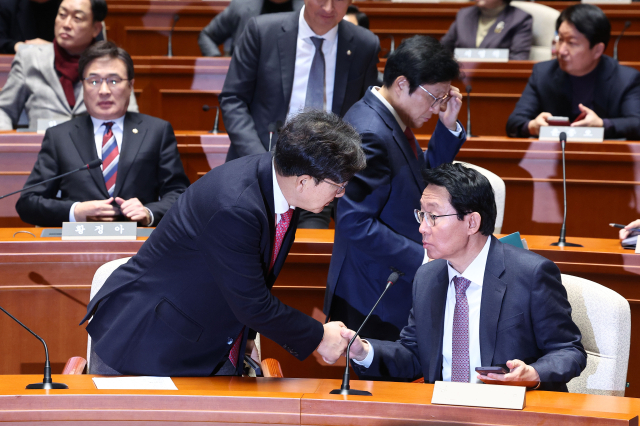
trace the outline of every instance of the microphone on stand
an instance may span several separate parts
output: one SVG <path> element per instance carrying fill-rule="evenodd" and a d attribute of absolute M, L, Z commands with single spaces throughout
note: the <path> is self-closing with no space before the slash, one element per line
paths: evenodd
<path fill-rule="evenodd" d="M 346 352 L 346 360 L 347 358 L 346 366 L 342 381 L 341 388 L 332 390 L 329 394 L 354 395 L 359 395 L 372 396 L 370 392 L 366 391 L 351 389 L 349 384 L 350 380 L 350 373 L 349 369 L 350 365 L 350 360 L 349 355 L 351 346 L 354 341 L 385 294 L 390 287 L 396 283 L 399 278 L 403 273 L 394 269 L 390 276 L 388 277 L 386 287 L 372 309 L 362 323 L 356 333 L 349 342 Z"/>
<path fill-rule="evenodd" d="M 177 22 L 180 18 L 179 14 L 174 14 L 173 19 L 173 23 L 170 32 L 168 40 L 168 57 L 173 57 L 172 48 L 172 38 L 175 26 Z"/>
<path fill-rule="evenodd" d="M 622 37 L 624 33 L 629 27 L 631 25 L 631 21 L 626 21 L 622 30 L 619 35 L 616 39 L 614 44 L 613 53 L 613 59 L 617 61 L 618 63 L 618 44 Z"/>
<path fill-rule="evenodd" d="M 216 114 L 213 128 L 207 133 L 218 134 L 218 130 L 219 116 L 220 108 L 217 106 L 212 107 L 217 109 L 216 110 Z M 211 107 L 205 104 L 202 108 L 204 112 L 210 111 Z"/>
<path fill-rule="evenodd" d="M 25 389 L 68 389 L 67 385 L 62 383 L 58 383 L 52 382 L 50 362 L 48 350 L 47 346 L 44 340 L 16 318 L 0 306 L 0 310 L 1 310 L 28 331 L 40 341 L 41 341 L 44 346 L 46 358 L 43 381 L 42 383 L 36 383 L 27 385 Z"/>
<path fill-rule="evenodd" d="M 565 238 L 566 234 L 566 223 L 567 209 L 566 186 L 566 181 L 565 158 L 565 149 L 566 141 L 567 137 L 565 132 L 561 132 L 559 136 L 560 141 L 562 150 L 562 159 L 563 181 L 563 189 L 564 209 L 564 213 L 563 222 L 560 235 L 558 242 L 550 244 L 553 246 L 565 247 L 582 247 L 582 245 L 573 243 L 568 243 Z"/>
<path fill-rule="evenodd" d="M 472 90 L 472 86 L 467 84 L 466 88 L 467 104 L 467 134 L 470 138 L 474 136 L 472 133 L 471 128 L 471 117 L 470 98 L 470 94 Z"/>
<path fill-rule="evenodd" d="M 96 159 L 85 165 L 79 168 L 51 178 L 35 184 L 28 186 L 16 191 L 0 196 L 0 199 L 2 199 L 9 196 L 32 188 L 40 185 L 66 176 L 80 171 L 85 170 L 93 169 L 100 166 L 102 164 L 102 160 Z"/>

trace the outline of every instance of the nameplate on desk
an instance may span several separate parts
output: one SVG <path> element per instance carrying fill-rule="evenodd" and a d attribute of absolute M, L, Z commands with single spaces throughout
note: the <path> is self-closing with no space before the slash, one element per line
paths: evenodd
<path fill-rule="evenodd" d="M 56 126 L 70 120 L 64 118 L 60 118 L 58 119 L 37 119 L 37 133 L 45 133 L 45 132 L 48 128 Z"/>
<path fill-rule="evenodd" d="M 550 141 L 559 142 L 560 133 L 565 132 L 567 137 L 567 142 L 603 142 L 604 138 L 604 127 L 580 127 L 558 126 L 545 126 L 540 127 L 539 140 L 542 141 Z"/>
<path fill-rule="evenodd" d="M 457 60 L 461 62 L 508 62 L 509 53 L 509 49 L 489 49 L 467 48 L 454 48 L 454 55 Z"/>
<path fill-rule="evenodd" d="M 127 241 L 136 240 L 137 222 L 64 222 L 62 229 L 62 240 L 121 241 Z"/>
<path fill-rule="evenodd" d="M 520 410 L 525 407 L 526 393 L 526 387 L 467 383 L 436 381 L 434 387 L 431 404 L 465 406 L 507 409 Z"/>
<path fill-rule="evenodd" d="M 582 0 L 582 3 L 589 4 L 601 4 L 605 5 L 618 4 L 631 4 L 633 0 Z"/>

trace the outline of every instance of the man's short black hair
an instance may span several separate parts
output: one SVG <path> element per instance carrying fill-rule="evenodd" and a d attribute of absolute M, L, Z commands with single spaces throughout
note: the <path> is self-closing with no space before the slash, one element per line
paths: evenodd
<path fill-rule="evenodd" d="M 325 179 L 338 183 L 347 182 L 358 172 L 364 169 L 366 165 L 366 157 L 361 147 L 361 140 L 357 131 L 350 125 L 331 113 L 318 110 L 310 110 L 298 114 L 286 122 L 279 135 L 274 154 L 276 171 L 282 176 L 293 176 L 310 175 L 316 180 L 316 184 Z"/>
<path fill-rule="evenodd" d="M 108 11 L 106 0 L 90 0 L 91 5 L 92 15 L 93 22 L 99 22 L 104 21 L 107 15 Z"/>
<path fill-rule="evenodd" d="M 565 21 L 575 26 L 577 30 L 589 40 L 591 49 L 599 43 L 604 43 L 605 49 L 610 39 L 611 25 L 608 19 L 602 10 L 597 6 L 590 4 L 575 4 L 563 10 L 557 20 L 556 25 L 556 31 L 558 31 L 561 24 Z"/>
<path fill-rule="evenodd" d="M 471 212 L 478 212 L 481 217 L 480 233 L 486 236 L 493 235 L 497 213 L 494 192 L 487 178 L 475 169 L 466 167 L 460 163 L 444 163 L 436 168 L 430 169 L 423 169 L 423 175 L 426 184 L 444 187 L 450 195 L 449 201 L 456 211 L 458 220 L 463 220 L 466 213 Z"/>
<path fill-rule="evenodd" d="M 127 79 L 131 81 L 134 77 L 134 68 L 132 60 L 129 54 L 124 49 L 120 48 L 114 43 L 110 41 L 98 41 L 87 48 L 82 54 L 79 60 L 79 73 L 81 78 L 85 78 L 84 73 L 85 69 L 93 60 L 104 57 L 108 57 L 112 59 L 119 59 L 123 61 L 127 70 Z"/>
<path fill-rule="evenodd" d="M 355 15 L 358 26 L 368 29 L 370 28 L 370 24 L 368 16 L 363 12 L 362 13 L 356 5 L 350 4 L 347 9 L 346 15 Z"/>
<path fill-rule="evenodd" d="M 400 75 L 407 78 L 410 88 L 409 93 L 413 93 L 421 84 L 433 84 L 450 81 L 458 78 L 460 73 L 459 65 L 450 51 L 433 38 L 427 36 L 417 35 L 410 38 L 403 40 L 399 47 L 388 57 L 384 72 L 383 85 L 389 89 Z"/>

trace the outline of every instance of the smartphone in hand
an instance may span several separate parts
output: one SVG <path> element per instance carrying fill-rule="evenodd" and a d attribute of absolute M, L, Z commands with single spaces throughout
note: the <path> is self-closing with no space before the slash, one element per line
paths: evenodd
<path fill-rule="evenodd" d="M 554 116 L 550 117 L 549 116 L 546 120 L 549 125 L 552 126 L 570 126 L 570 122 L 568 117 Z"/>
<path fill-rule="evenodd" d="M 485 376 L 489 374 L 489 373 L 498 374 L 505 374 L 509 373 L 509 369 L 508 371 L 505 367 L 497 366 L 488 366 L 484 367 L 476 367 L 475 370 L 478 373 Z"/>

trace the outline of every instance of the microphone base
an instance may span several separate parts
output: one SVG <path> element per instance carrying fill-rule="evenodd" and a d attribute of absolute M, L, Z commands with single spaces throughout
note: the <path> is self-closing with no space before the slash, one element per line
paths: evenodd
<path fill-rule="evenodd" d="M 583 247 L 583 245 L 573 243 L 558 241 L 559 242 L 552 243 L 551 246 L 566 247 Z"/>
<path fill-rule="evenodd" d="M 332 394 L 351 395 L 372 396 L 372 393 L 366 391 L 351 389 L 335 389 L 330 392 L 330 394 Z"/>
<path fill-rule="evenodd" d="M 26 389 L 68 389 L 68 387 L 66 384 L 51 382 L 53 383 L 40 383 L 30 384 L 26 386 Z"/>

